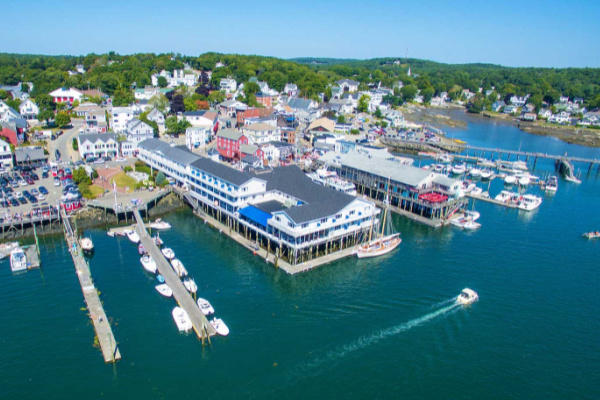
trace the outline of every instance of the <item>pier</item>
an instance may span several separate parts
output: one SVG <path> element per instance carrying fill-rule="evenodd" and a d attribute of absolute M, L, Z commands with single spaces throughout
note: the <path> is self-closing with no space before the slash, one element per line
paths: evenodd
<path fill-rule="evenodd" d="M 94 285 L 89 267 L 82 254 L 82 250 L 78 243 L 76 235 L 71 226 L 65 211 L 61 209 L 61 218 L 63 222 L 64 231 L 69 250 L 73 259 L 76 271 L 90 316 L 96 333 L 96 337 L 106 363 L 113 363 L 122 358 L 108 319 L 103 308 L 102 303 L 99 298 L 98 291 Z"/>
<path fill-rule="evenodd" d="M 137 222 L 136 230 L 145 249 L 156 264 L 158 271 L 164 278 L 166 284 L 171 288 L 173 295 L 179 306 L 187 312 L 197 336 L 202 339 L 203 345 L 206 338 L 210 343 L 210 337 L 215 335 L 216 331 L 199 309 L 196 302 L 187 290 L 179 277 L 175 272 L 170 263 L 166 259 L 146 230 L 143 220 L 138 210 L 134 209 L 133 214 Z"/>

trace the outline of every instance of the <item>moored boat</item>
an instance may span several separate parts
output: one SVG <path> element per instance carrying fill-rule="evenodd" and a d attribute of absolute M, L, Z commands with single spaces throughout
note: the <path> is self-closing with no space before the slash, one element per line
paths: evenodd
<path fill-rule="evenodd" d="M 11 270 L 14 272 L 22 271 L 27 269 L 27 261 L 25 253 L 23 249 L 18 246 L 11 251 L 10 256 L 10 262 Z"/>
<path fill-rule="evenodd" d="M 483 171 L 477 168 L 473 168 L 469 170 L 469 174 L 473 177 L 480 177 Z"/>
<path fill-rule="evenodd" d="M 530 184 L 531 182 L 531 178 L 529 175 L 525 174 L 519 178 L 518 181 L 519 185 L 524 186 L 526 186 Z"/>
<path fill-rule="evenodd" d="M 80 237 L 80 245 L 83 251 L 88 252 L 92 252 L 94 249 L 94 245 L 91 239 L 86 237 L 82 237 L 81 239 Z"/>
<path fill-rule="evenodd" d="M 192 294 L 197 292 L 197 285 L 194 280 L 195 279 L 190 278 L 186 278 L 183 282 L 184 286 L 188 291 L 188 292 L 192 293 Z"/>
<path fill-rule="evenodd" d="M 541 205 L 542 201 L 541 197 L 530 194 L 526 194 L 518 198 L 517 208 L 527 211 L 531 211 L 537 208 Z"/>
<path fill-rule="evenodd" d="M 451 169 L 452 174 L 459 175 L 465 173 L 466 169 L 466 168 L 465 164 L 461 163 L 461 164 L 454 165 Z"/>
<path fill-rule="evenodd" d="M 492 177 L 493 173 L 492 169 L 486 168 L 482 170 L 480 176 L 483 179 L 489 179 Z"/>
<path fill-rule="evenodd" d="M 110 237 L 115 237 L 115 232 L 113 231 L 107 231 L 107 235 Z"/>
<path fill-rule="evenodd" d="M 155 288 L 162 296 L 167 297 L 171 297 L 173 293 L 171 288 L 166 284 L 163 284 L 155 286 Z"/>
<path fill-rule="evenodd" d="M 558 186 L 558 178 L 555 176 L 550 176 L 546 182 L 545 186 L 545 190 L 548 191 L 553 192 L 557 192 Z"/>
<path fill-rule="evenodd" d="M 214 309 L 210 303 L 205 299 L 201 298 L 197 298 L 197 304 L 202 313 L 206 316 L 210 315 L 214 313 Z"/>
<path fill-rule="evenodd" d="M 173 318 L 180 332 L 187 332 L 193 329 L 193 326 L 188 314 L 183 308 L 179 307 L 175 307 L 172 312 Z"/>
<path fill-rule="evenodd" d="M 518 178 L 514 175 L 507 175 L 504 179 L 504 183 L 510 185 L 514 184 L 516 183 Z"/>
<path fill-rule="evenodd" d="M 173 250 L 170 248 L 165 248 L 161 249 L 162 254 L 168 259 L 171 260 L 174 258 L 175 258 L 175 254 Z"/>
<path fill-rule="evenodd" d="M 188 273 L 183 264 L 179 259 L 174 258 L 170 261 L 173 268 L 179 277 L 183 277 L 188 275 Z"/>
<path fill-rule="evenodd" d="M 145 270 L 151 273 L 156 273 L 157 269 L 157 267 L 155 261 L 148 255 L 144 255 L 144 256 L 140 258 L 140 261 Z"/>
<path fill-rule="evenodd" d="M 468 305 L 478 300 L 478 294 L 474 291 L 468 288 L 464 288 L 461 292 L 456 299 L 457 303 L 464 305 Z"/>
<path fill-rule="evenodd" d="M 218 318 L 212 318 L 214 319 L 210 321 L 210 324 L 214 327 L 218 334 L 222 336 L 226 336 L 229 334 L 229 330 L 227 326 L 225 324 L 222 319 Z"/>
<path fill-rule="evenodd" d="M 149 227 L 153 229 L 160 230 L 164 230 L 169 229 L 171 228 L 171 224 L 159 218 L 160 219 L 157 219 L 153 222 L 149 224 Z"/>
<path fill-rule="evenodd" d="M 140 239 L 139 236 L 135 230 L 136 229 L 132 229 L 128 231 L 127 230 L 126 235 L 130 241 L 136 244 L 139 243 Z"/>
<path fill-rule="evenodd" d="M 138 248 L 138 252 L 140 255 L 144 255 L 146 252 L 146 251 L 143 244 L 141 243 L 139 243 Z"/>
<path fill-rule="evenodd" d="M 164 243 L 163 241 L 158 234 L 157 235 L 153 237 L 154 243 L 159 247 L 163 245 Z"/>

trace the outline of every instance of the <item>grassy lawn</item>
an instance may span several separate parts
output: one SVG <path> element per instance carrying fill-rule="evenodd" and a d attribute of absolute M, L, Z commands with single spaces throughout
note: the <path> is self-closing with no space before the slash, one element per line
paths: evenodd
<path fill-rule="evenodd" d="M 105 189 L 100 186 L 96 185 L 90 185 L 89 188 L 92 197 L 95 198 L 104 193 Z"/>
<path fill-rule="evenodd" d="M 122 171 L 115 175 L 113 179 L 115 180 L 117 187 L 123 188 L 128 187 L 132 190 L 136 185 L 136 180 L 126 175 L 126 173 Z"/>

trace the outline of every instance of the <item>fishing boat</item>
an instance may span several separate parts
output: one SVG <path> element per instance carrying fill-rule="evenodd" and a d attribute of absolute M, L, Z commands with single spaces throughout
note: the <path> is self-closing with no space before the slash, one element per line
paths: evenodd
<path fill-rule="evenodd" d="M 11 270 L 14 272 L 22 271 L 27 269 L 27 261 L 25 253 L 23 249 L 18 246 L 11 251 L 10 256 L 10 262 Z"/>
<path fill-rule="evenodd" d="M 222 319 L 218 318 L 212 318 L 214 319 L 210 321 L 210 324 L 214 327 L 218 334 L 222 336 L 226 336 L 229 334 L 229 330 L 227 326 L 225 324 Z"/>
<path fill-rule="evenodd" d="M 162 296 L 167 297 L 171 297 L 173 293 L 171 288 L 166 284 L 163 284 L 155 286 L 155 288 Z"/>
<path fill-rule="evenodd" d="M 180 332 L 187 332 L 193 329 L 193 326 L 190 318 L 186 311 L 180 307 L 175 307 L 172 312 L 173 318 Z"/>
<path fill-rule="evenodd" d="M 545 187 L 545 190 L 548 191 L 553 192 L 557 192 L 558 186 L 558 180 L 556 176 L 550 176 L 547 180 Z"/>
<path fill-rule="evenodd" d="M 478 294 L 474 291 L 468 288 L 464 288 L 461 292 L 456 299 L 457 303 L 464 305 L 468 305 L 473 303 L 477 301 L 478 299 Z"/>
<path fill-rule="evenodd" d="M 146 251 L 143 244 L 141 243 L 139 243 L 138 248 L 138 252 L 141 256 L 142 255 L 146 254 Z"/>
<path fill-rule="evenodd" d="M 179 259 L 173 258 L 175 259 L 171 259 L 171 264 L 174 270 L 180 278 L 188 275 L 188 273 L 183 264 Z"/>
<path fill-rule="evenodd" d="M 126 235 L 130 241 L 136 244 L 139 243 L 140 239 L 139 236 L 135 230 L 136 229 L 132 229 L 128 231 L 127 230 Z"/>
<path fill-rule="evenodd" d="M 588 238 L 586 239 L 591 239 L 600 238 L 600 231 L 596 231 L 594 232 L 588 232 L 583 234 L 582 236 Z"/>
<path fill-rule="evenodd" d="M 92 252 L 94 249 L 94 245 L 91 239 L 86 237 L 82 237 L 81 239 L 80 237 L 80 245 L 83 251 L 86 252 Z"/>
<path fill-rule="evenodd" d="M 465 164 L 461 163 L 461 164 L 454 165 L 451 169 L 452 174 L 459 175 L 465 173 L 466 169 L 466 168 Z"/>
<path fill-rule="evenodd" d="M 519 197 L 517 204 L 517 208 L 527 211 L 531 211 L 537 208 L 541 205 L 542 201 L 541 197 L 530 194 L 526 194 Z"/>
<path fill-rule="evenodd" d="M 175 254 L 173 250 L 169 248 L 163 248 L 161 251 L 164 256 L 168 259 L 171 260 L 174 258 L 175 258 Z"/>
<path fill-rule="evenodd" d="M 198 298 L 197 303 L 197 304 L 203 315 L 207 316 L 213 314 L 214 314 L 214 309 L 210 303 L 205 299 L 201 298 Z"/>
<path fill-rule="evenodd" d="M 492 177 L 493 173 L 492 169 L 486 168 L 482 170 L 480 176 L 483 179 L 489 179 Z"/>
<path fill-rule="evenodd" d="M 149 227 L 153 229 L 160 230 L 164 230 L 169 229 L 171 228 L 171 224 L 159 218 L 160 219 L 157 219 L 153 222 L 149 224 Z"/>
<path fill-rule="evenodd" d="M 399 236 L 399 233 L 390 233 L 386 236 L 386 227 L 388 232 L 393 232 L 392 220 L 389 214 L 389 194 L 386 194 L 383 221 L 381 225 L 381 231 L 378 238 L 372 241 L 373 224 L 371 227 L 369 234 L 369 241 L 365 244 L 359 247 L 356 251 L 356 256 L 359 258 L 365 258 L 374 257 L 386 254 L 392 251 L 400 244 L 402 240 Z M 388 189 L 390 186 L 390 179 L 388 179 Z"/>
<path fill-rule="evenodd" d="M 154 243 L 159 247 L 163 245 L 164 243 L 163 241 L 157 233 L 157 235 L 153 237 Z"/>
<path fill-rule="evenodd" d="M 187 279 L 184 279 L 183 283 L 188 292 L 193 293 L 191 294 L 196 293 L 198 288 L 196 283 L 195 283 L 194 279 L 190 278 L 185 278 Z"/>
<path fill-rule="evenodd" d="M 140 258 L 140 261 L 144 269 L 149 272 L 154 274 L 157 270 L 157 267 L 155 261 L 149 255 L 145 255 Z"/>

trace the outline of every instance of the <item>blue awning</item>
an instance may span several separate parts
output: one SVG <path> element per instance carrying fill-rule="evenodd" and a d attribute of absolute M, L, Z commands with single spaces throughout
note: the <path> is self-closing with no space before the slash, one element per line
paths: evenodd
<path fill-rule="evenodd" d="M 272 216 L 268 213 L 261 210 L 253 206 L 249 206 L 239 210 L 239 214 L 265 228 L 267 228 L 267 222 Z"/>

